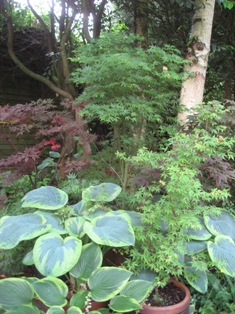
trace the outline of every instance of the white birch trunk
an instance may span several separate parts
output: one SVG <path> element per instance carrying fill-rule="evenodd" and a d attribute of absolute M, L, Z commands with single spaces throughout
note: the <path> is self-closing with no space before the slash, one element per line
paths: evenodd
<path fill-rule="evenodd" d="M 210 49 L 211 36 L 214 12 L 215 0 L 195 0 L 195 13 L 193 17 L 192 23 L 192 27 L 189 41 L 189 45 L 187 54 L 186 59 L 190 60 L 192 63 L 186 66 L 186 70 L 192 73 L 194 77 L 189 77 L 183 82 L 181 91 L 180 102 L 183 107 L 183 112 L 178 113 L 178 119 L 180 123 L 185 124 L 187 123 L 187 117 L 188 113 L 187 111 L 195 107 L 195 105 L 199 104 L 203 102 L 204 85 L 205 83 L 208 60 Z"/>

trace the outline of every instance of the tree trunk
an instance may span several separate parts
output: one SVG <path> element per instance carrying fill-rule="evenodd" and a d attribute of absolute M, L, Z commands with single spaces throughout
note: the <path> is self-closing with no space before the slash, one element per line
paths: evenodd
<path fill-rule="evenodd" d="M 187 77 L 183 83 L 181 91 L 180 102 L 183 107 L 183 112 L 178 113 L 178 121 L 184 124 L 187 123 L 187 117 L 188 113 L 187 111 L 195 107 L 195 105 L 202 103 L 203 99 L 204 87 L 206 76 L 207 67 L 210 48 L 211 37 L 213 20 L 214 12 L 215 0 L 195 0 L 195 13 L 192 20 L 192 26 L 186 58 L 190 63 L 185 67 L 187 71 L 191 72 L 193 75 L 193 77 Z"/>
<path fill-rule="evenodd" d="M 148 48 L 147 47 L 148 35 L 148 0 L 136 0 L 135 3 L 134 21 L 135 33 L 135 34 L 140 36 L 144 39 L 140 41 L 136 44 L 140 47 L 144 49 Z"/>

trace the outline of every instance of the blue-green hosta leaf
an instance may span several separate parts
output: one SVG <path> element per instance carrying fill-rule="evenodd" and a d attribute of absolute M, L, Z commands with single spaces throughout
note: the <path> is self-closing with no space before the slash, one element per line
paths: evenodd
<path fill-rule="evenodd" d="M 23 259 L 22 263 L 25 265 L 30 266 L 30 265 L 34 265 L 33 252 L 33 250 L 31 250 L 31 251 L 27 253 Z"/>
<path fill-rule="evenodd" d="M 81 280 L 86 280 L 89 278 L 93 271 L 100 268 L 102 264 L 103 259 L 103 255 L 101 249 L 97 244 L 93 243 L 90 243 L 83 246 L 81 255 L 76 265 L 71 269 L 70 273 L 76 278 L 83 279 Z"/>
<path fill-rule="evenodd" d="M 131 278 L 131 280 L 141 280 L 148 281 L 152 283 L 154 283 L 154 282 L 156 278 L 156 273 L 151 270 L 142 270 L 139 274 L 135 275 L 134 274 Z"/>
<path fill-rule="evenodd" d="M 105 215 L 97 218 L 91 221 L 91 223 L 85 222 L 84 226 L 84 230 L 87 235 L 97 244 L 115 247 L 121 247 L 125 246 L 134 245 L 135 241 L 134 232 L 130 222 L 130 218 L 125 214 L 120 215 L 116 215 L 112 213 L 108 213 Z"/>
<path fill-rule="evenodd" d="M 57 277 L 63 275 L 69 271 L 74 267 L 78 260 L 80 256 L 82 248 L 82 244 L 81 240 L 71 236 L 67 237 L 64 239 L 59 235 L 55 233 L 51 233 L 40 237 L 36 240 L 35 245 L 33 251 L 33 257 L 35 265 L 39 272 L 45 276 L 53 276 Z"/>
<path fill-rule="evenodd" d="M 185 242 L 186 252 L 188 255 L 192 255 L 203 251 L 207 248 L 207 242 L 205 241 L 191 241 L 189 242 Z"/>
<path fill-rule="evenodd" d="M 140 280 L 131 280 L 133 281 L 129 281 L 122 290 L 121 289 L 120 295 L 129 296 L 127 297 L 133 298 L 139 302 L 142 302 L 151 291 L 153 290 L 154 286 L 150 281 Z"/>
<path fill-rule="evenodd" d="M 35 291 L 38 296 L 43 303 L 48 306 L 64 306 L 68 303 L 67 302 L 66 298 L 68 293 L 68 288 L 66 284 L 61 280 L 57 278 L 48 276 L 50 277 L 48 277 L 44 278 L 37 281 L 32 284 Z"/>
<path fill-rule="evenodd" d="M 235 219 L 228 212 L 224 211 L 223 211 L 218 215 L 206 214 L 204 218 L 205 219 L 205 223 L 208 229 L 214 236 L 221 235 L 225 235 L 231 237 L 235 242 Z"/>
<path fill-rule="evenodd" d="M 63 191 L 59 189 L 52 186 L 44 186 L 37 189 L 35 189 L 29 192 L 23 197 L 22 202 L 22 207 L 31 207 L 39 209 L 50 210 L 55 210 L 59 209 L 63 207 L 67 204 L 68 200 L 68 195 Z"/>
<path fill-rule="evenodd" d="M 72 218 L 68 218 L 65 222 L 65 228 L 68 233 L 73 236 L 77 236 L 81 238 L 84 234 L 83 226 L 86 220 L 82 217 L 70 217 Z"/>
<path fill-rule="evenodd" d="M 42 170 L 48 167 L 54 167 L 55 165 L 55 163 L 53 159 L 49 157 L 45 159 L 44 159 L 41 164 L 37 166 L 38 171 L 39 170 Z"/>
<path fill-rule="evenodd" d="M 195 267 L 187 266 L 186 268 L 185 266 L 185 271 L 184 273 L 185 277 L 190 285 L 198 291 L 202 293 L 206 293 L 208 288 L 208 279 L 206 271 L 199 270 L 196 268 Z"/>
<path fill-rule="evenodd" d="M 137 212 L 125 210 L 117 210 L 119 211 L 115 211 L 119 213 L 124 213 L 128 215 L 130 217 L 132 226 L 140 226 L 142 225 L 141 218 L 141 214 Z"/>
<path fill-rule="evenodd" d="M 133 298 L 127 296 L 121 295 L 117 296 L 114 296 L 116 297 L 112 298 L 109 304 L 109 307 L 115 312 L 127 313 L 128 312 L 140 310 L 142 307 L 139 303 L 138 301 Z"/>
<path fill-rule="evenodd" d="M 42 217 L 32 213 L 28 213 L 30 214 L 25 214 L 17 216 L 5 216 L 0 219 L 0 248 L 5 249 L 9 249 L 13 248 L 18 245 L 20 241 L 33 239 L 37 237 L 42 234 L 46 233 L 50 228 Z"/>
<path fill-rule="evenodd" d="M 33 214 L 36 214 L 43 217 L 48 225 L 50 225 L 50 232 L 55 232 L 59 234 L 66 234 L 67 232 L 64 228 L 61 220 L 57 215 L 50 213 L 42 211 L 37 211 Z"/>
<path fill-rule="evenodd" d="M 65 314 L 65 312 L 63 308 L 59 306 L 53 306 L 45 313 L 48 314 Z"/>
<path fill-rule="evenodd" d="M 81 314 L 84 312 L 80 311 L 82 310 L 76 307 L 73 306 L 68 309 L 67 314 Z M 89 313 L 91 313 L 90 311 Z"/>
<path fill-rule="evenodd" d="M 210 241 L 208 243 L 208 251 L 211 259 L 215 265 L 215 266 L 219 268 L 221 272 L 233 277 L 235 276 L 235 246 L 234 242 L 230 237 L 226 236 L 217 236 L 215 239 L 215 243 L 214 243 Z"/>
<path fill-rule="evenodd" d="M 87 202 L 83 200 L 82 200 L 77 203 L 73 205 L 71 205 L 69 206 L 73 209 L 74 213 L 78 215 L 79 216 L 84 216 L 85 212 L 89 210 L 89 208 L 93 206 L 95 204 L 92 202 L 88 202 L 87 200 Z"/>
<path fill-rule="evenodd" d="M 200 230 L 199 228 L 188 228 L 188 229 L 184 231 L 190 238 L 190 239 L 194 240 L 205 241 L 211 238 L 211 234 L 207 229 L 202 219 L 199 219 L 200 226 Z"/>
<path fill-rule="evenodd" d="M 38 308 L 32 305 L 20 305 L 22 306 L 18 306 L 15 308 L 10 309 L 5 312 L 7 314 L 40 314 L 40 312 Z"/>
<path fill-rule="evenodd" d="M 88 281 L 88 285 L 90 289 L 91 293 L 91 298 L 96 301 L 106 301 L 110 299 L 116 295 L 121 291 L 128 281 L 130 277 L 132 274 L 131 272 L 124 269 L 112 267 L 102 267 L 102 268 L 95 271 L 92 274 Z"/>
<path fill-rule="evenodd" d="M 51 151 L 50 150 L 49 155 L 50 157 L 55 158 L 60 158 L 61 154 L 59 152 Z"/>
<path fill-rule="evenodd" d="M 82 194 L 82 199 L 87 201 L 100 202 L 110 202 L 114 200 L 120 193 L 122 189 L 121 188 L 121 187 L 115 184 L 111 183 L 102 183 L 102 184 L 94 186 L 92 186 L 84 190 Z"/>
<path fill-rule="evenodd" d="M 79 308 L 82 309 L 85 307 L 89 292 L 88 290 L 78 290 L 72 297 L 70 300 L 70 306 L 74 306 Z"/>
<path fill-rule="evenodd" d="M 32 305 L 32 300 L 34 296 L 34 292 L 31 286 L 26 280 L 18 278 L 8 278 L 0 280 L 0 306 L 1 306 L 5 309 L 9 309 L 15 307 L 23 305 Z"/>

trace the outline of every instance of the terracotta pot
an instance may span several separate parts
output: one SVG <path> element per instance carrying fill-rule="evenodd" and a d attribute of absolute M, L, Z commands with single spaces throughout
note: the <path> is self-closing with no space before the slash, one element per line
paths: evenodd
<path fill-rule="evenodd" d="M 185 298 L 180 302 L 174 305 L 166 306 L 152 306 L 144 304 L 141 311 L 140 310 L 140 314 L 189 314 L 190 298 L 190 292 L 188 288 L 186 286 L 179 282 L 173 279 L 170 279 L 169 282 L 171 282 L 185 292 Z"/>

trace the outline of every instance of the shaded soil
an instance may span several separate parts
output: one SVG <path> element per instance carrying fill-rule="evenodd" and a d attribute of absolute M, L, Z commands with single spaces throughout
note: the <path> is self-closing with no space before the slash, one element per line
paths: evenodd
<path fill-rule="evenodd" d="M 182 301 L 185 297 L 185 292 L 175 285 L 174 283 L 170 282 L 165 287 L 156 289 L 152 292 L 146 301 L 147 306 L 148 305 L 155 306 L 168 306 L 176 304 Z"/>

